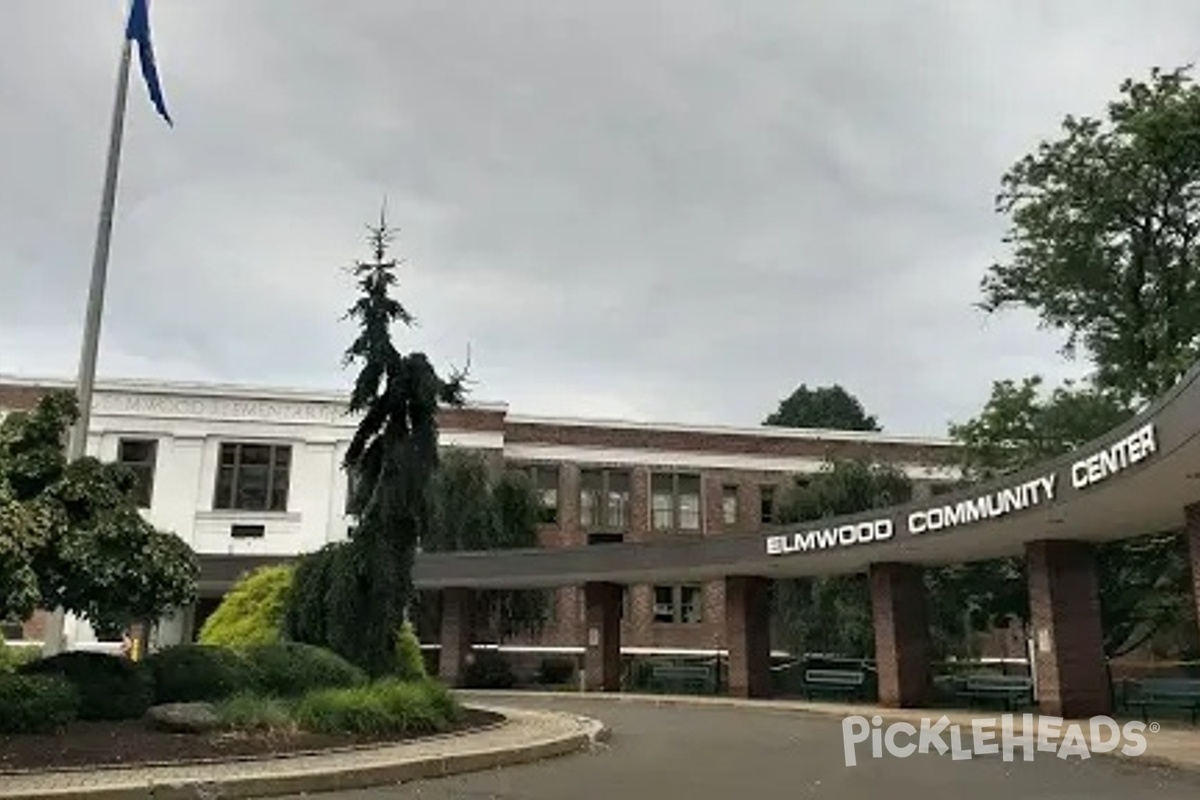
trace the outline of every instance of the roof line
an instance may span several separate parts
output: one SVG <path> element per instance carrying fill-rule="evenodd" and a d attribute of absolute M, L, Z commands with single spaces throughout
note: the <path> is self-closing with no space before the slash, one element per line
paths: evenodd
<path fill-rule="evenodd" d="M 623 419 L 575 417 L 508 413 L 509 406 L 506 402 L 481 401 L 466 403 L 466 409 L 506 413 L 506 422 L 533 426 L 588 427 L 620 430 L 670 432 L 764 438 L 768 439 L 823 440 L 834 442 L 861 442 L 915 446 L 953 447 L 957 444 L 949 438 L 809 428 L 688 424 L 673 422 L 638 421 Z M 214 382 L 156 380 L 129 378 L 110 378 L 96 381 L 95 388 L 100 391 L 123 391 L 141 393 L 189 394 L 213 397 L 232 397 L 261 400 L 300 401 L 346 405 L 349 392 Z M 0 373 L 0 386 L 71 389 L 75 382 L 62 378 L 23 376 Z"/>

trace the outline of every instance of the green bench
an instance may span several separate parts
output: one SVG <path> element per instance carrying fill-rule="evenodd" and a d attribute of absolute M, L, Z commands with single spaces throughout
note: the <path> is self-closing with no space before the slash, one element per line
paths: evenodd
<path fill-rule="evenodd" d="M 661 691 L 672 691 L 693 694 L 712 694 L 716 692 L 716 684 L 713 668 L 696 665 L 656 665 L 651 669 L 650 678 L 652 687 Z"/>
<path fill-rule="evenodd" d="M 860 697 L 866 686 L 867 676 L 865 670 L 819 668 L 805 669 L 802 689 L 806 699 L 812 699 L 816 696 Z"/>
<path fill-rule="evenodd" d="M 957 698 L 965 701 L 970 705 L 976 702 L 992 703 L 999 702 L 1008 710 L 1013 710 L 1033 703 L 1033 684 L 1030 678 L 1022 676 L 979 674 L 964 677 L 955 693 Z"/>
<path fill-rule="evenodd" d="M 1141 718 L 1145 721 L 1148 709 L 1165 707 L 1183 709 L 1189 711 L 1191 722 L 1194 726 L 1200 716 L 1200 679 L 1188 678 L 1149 678 L 1125 682 L 1122 700 L 1125 707 L 1139 710 Z"/>

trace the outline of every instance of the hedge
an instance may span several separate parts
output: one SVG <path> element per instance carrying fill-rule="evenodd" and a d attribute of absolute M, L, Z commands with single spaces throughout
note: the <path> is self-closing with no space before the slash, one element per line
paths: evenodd
<path fill-rule="evenodd" d="M 258 569 L 240 580 L 223 599 L 219 606 L 205 622 L 198 636 L 199 643 L 241 650 L 258 645 L 274 643 L 281 639 L 294 576 L 294 568 L 287 566 L 272 566 Z"/>
<path fill-rule="evenodd" d="M 70 651 L 27 663 L 19 667 L 18 674 L 60 677 L 75 687 L 79 697 L 78 717 L 83 720 L 114 720 L 137 719 L 143 716 L 154 700 L 153 684 L 149 672 L 143 665 L 118 656 L 84 651 Z"/>

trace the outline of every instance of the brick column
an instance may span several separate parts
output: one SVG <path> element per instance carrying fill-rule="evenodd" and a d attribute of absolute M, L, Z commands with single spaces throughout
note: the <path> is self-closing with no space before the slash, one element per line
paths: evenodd
<path fill-rule="evenodd" d="M 621 666 L 620 618 L 621 614 L 622 588 L 619 584 L 605 583 L 589 583 L 584 586 L 585 604 L 585 651 L 584 666 L 586 691 L 616 692 L 620 690 Z"/>
<path fill-rule="evenodd" d="M 472 644 L 472 594 L 470 590 L 459 588 L 451 588 L 442 590 L 441 632 L 441 642 L 439 658 L 439 679 L 450 686 L 461 686 Z"/>
<path fill-rule="evenodd" d="M 1200 624 L 1200 502 L 1186 507 L 1186 522 L 1184 534 L 1186 540 L 1191 572 L 1193 595 L 1197 623 Z"/>
<path fill-rule="evenodd" d="M 899 563 L 871 564 L 869 571 L 878 681 L 878 700 L 881 706 L 905 708 L 920 707 L 927 703 L 931 686 L 927 603 L 922 568 L 916 565 Z"/>
<path fill-rule="evenodd" d="M 769 579 L 758 577 L 731 576 L 726 578 L 724 586 L 725 614 L 725 641 L 728 652 L 728 676 L 729 694 L 736 697 L 751 698 L 769 697 L 771 691 Z"/>
<path fill-rule="evenodd" d="M 1042 713 L 1069 719 L 1112 714 L 1112 700 L 1103 642 L 1095 551 L 1089 543 L 1074 541 L 1044 540 L 1029 543 L 1026 547 L 1027 568 L 1037 676 L 1039 706 Z"/>

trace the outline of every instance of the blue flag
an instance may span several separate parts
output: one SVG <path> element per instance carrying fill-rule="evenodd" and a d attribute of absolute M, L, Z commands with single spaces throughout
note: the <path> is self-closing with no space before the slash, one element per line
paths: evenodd
<path fill-rule="evenodd" d="M 149 0 L 133 0 L 127 24 L 126 39 L 137 44 L 140 67 L 152 102 L 160 115 L 173 127 L 173 123 L 166 108 L 153 51 L 151 40 L 149 17 Z"/>

